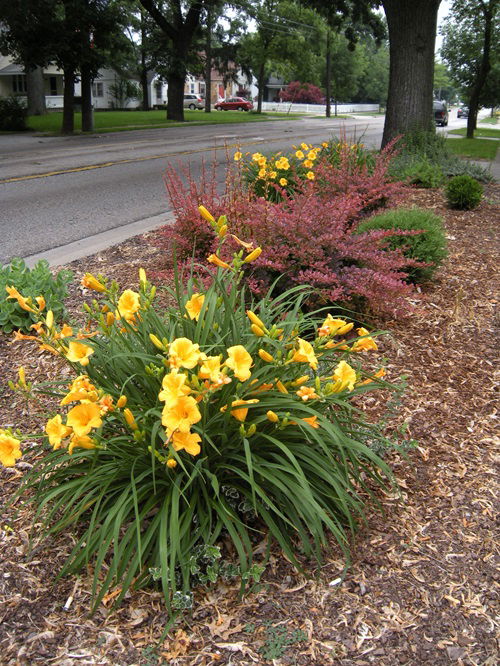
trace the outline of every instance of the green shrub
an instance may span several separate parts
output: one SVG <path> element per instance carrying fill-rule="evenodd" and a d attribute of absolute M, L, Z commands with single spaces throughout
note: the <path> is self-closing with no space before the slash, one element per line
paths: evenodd
<path fill-rule="evenodd" d="M 72 271 L 62 270 L 54 277 L 51 272 L 47 261 L 41 260 L 30 270 L 22 258 L 14 258 L 10 263 L 0 268 L 0 330 L 7 333 L 17 330 L 25 333 L 29 332 L 31 325 L 37 321 L 40 304 L 36 299 L 43 295 L 46 309 L 52 310 L 55 320 L 59 321 L 65 314 L 64 301 L 67 295 L 67 286 L 73 279 Z M 10 297 L 8 291 L 12 288 L 21 293 L 27 302 L 17 299 L 12 291 Z"/>
<path fill-rule="evenodd" d="M 378 229 L 394 229 L 406 231 L 423 230 L 421 234 L 410 236 L 394 236 L 389 238 L 389 245 L 391 249 L 401 248 L 405 256 L 411 259 L 426 263 L 431 265 L 419 267 L 411 267 L 407 268 L 409 279 L 414 282 L 419 282 L 431 279 L 436 270 L 447 256 L 446 239 L 441 219 L 432 213 L 418 208 L 411 209 L 399 209 L 385 212 L 364 221 L 356 228 L 360 232 Z"/>
<path fill-rule="evenodd" d="M 424 188 L 434 188 L 439 187 L 443 184 L 445 179 L 441 169 L 438 165 L 433 164 L 426 159 L 410 164 L 400 175 L 400 178 L 404 181 L 417 185 Z"/>
<path fill-rule="evenodd" d="M 308 289 L 302 285 L 274 298 L 270 293 L 249 309 L 248 295 L 241 285 L 242 274 L 260 250 L 235 252 L 229 264 L 213 253 L 208 260 L 219 267 L 211 285 L 205 290 L 190 279 L 184 288 L 179 276 L 171 293 L 176 305 L 158 314 L 153 306 L 154 289 L 140 270 L 140 289 L 120 291 L 116 282 L 109 285 L 87 275 L 84 284 L 101 292 L 101 302 L 89 307 L 91 328 L 99 333 L 82 341 L 79 337 L 61 339 L 59 330 L 42 319 L 41 340 L 52 346 L 74 371 L 74 381 L 62 376 L 60 406 L 45 428 L 51 444 L 26 477 L 27 497 L 37 507 L 33 520 L 48 540 L 59 531 L 71 530 L 76 540 L 62 573 L 77 572 L 94 564 L 94 609 L 113 587 L 119 604 L 129 589 L 160 584 L 169 610 L 189 606 L 193 580 L 207 584 L 221 574 L 217 559 L 236 558 L 237 568 L 224 565 L 227 574 L 239 573 L 243 585 L 259 578 L 265 559 L 255 555 L 255 547 L 267 534 L 299 568 L 301 555 L 320 561 L 331 534 L 348 555 L 349 533 L 363 516 L 363 505 L 391 476 L 388 466 L 372 449 L 389 445 L 379 425 L 365 419 L 361 406 L 365 392 L 398 388 L 382 379 L 385 372 L 371 355 L 377 353 L 377 344 L 363 327 L 351 338 L 353 324 L 321 313 L 301 313 Z M 19 437 L 11 431 L 0 430 L 0 462 L 11 467 L 21 455 Z M 226 232 L 225 216 L 214 222 L 219 237 Z M 223 558 L 212 546 L 222 544 Z M 369 354 L 369 369 L 364 369 L 364 357 Z"/>
<path fill-rule="evenodd" d="M 449 205 L 452 208 L 464 210 L 469 210 L 478 206 L 482 198 L 483 188 L 479 182 L 470 176 L 464 174 L 452 178 L 448 183 L 445 190 L 446 197 Z"/>
<path fill-rule="evenodd" d="M 26 124 L 27 110 L 25 104 L 16 97 L 12 96 L 7 98 L 0 98 L 0 131 L 21 131 L 27 129 Z"/>

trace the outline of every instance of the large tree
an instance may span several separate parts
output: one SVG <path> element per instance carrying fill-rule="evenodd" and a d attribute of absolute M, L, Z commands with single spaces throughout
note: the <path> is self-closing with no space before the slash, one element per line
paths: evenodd
<path fill-rule="evenodd" d="M 443 41 L 441 55 L 453 73 L 453 77 L 461 87 L 468 101 L 469 109 L 467 128 L 467 137 L 472 139 L 477 120 L 477 115 L 484 91 L 489 99 L 494 89 L 488 82 L 488 77 L 493 65 L 498 63 L 500 55 L 500 0 L 454 0 L 450 13 L 442 28 Z M 493 75 L 492 82 L 496 79 Z"/>
<path fill-rule="evenodd" d="M 432 114 L 434 58 L 438 8 L 441 0 L 382 0 L 388 24 L 390 51 L 390 71 L 388 101 L 382 142 L 383 146 L 396 136 L 418 129 L 431 130 L 435 128 Z"/>

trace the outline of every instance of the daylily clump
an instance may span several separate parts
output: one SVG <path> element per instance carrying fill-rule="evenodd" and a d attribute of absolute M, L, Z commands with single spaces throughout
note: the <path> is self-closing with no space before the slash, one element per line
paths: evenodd
<path fill-rule="evenodd" d="M 375 361 L 378 346 L 368 330 L 359 326 L 355 335 L 352 322 L 325 311 L 315 314 L 302 311 L 308 290 L 301 288 L 252 302 L 241 282 L 247 266 L 258 259 L 261 249 L 229 233 L 229 220 L 200 207 L 200 215 L 219 238 L 219 246 L 206 259 L 218 268 L 209 288 L 192 278 L 185 284 L 178 281 L 171 293 L 177 304 L 163 312 L 154 308 L 155 289 L 141 268 L 137 290 L 124 290 L 100 276 L 84 275 L 83 285 L 99 296 L 84 306 L 89 319 L 82 331 L 56 324 L 47 312 L 40 311 L 33 335 L 15 338 L 37 343 L 41 350 L 57 354 L 74 370 L 43 430 L 48 451 L 27 475 L 26 485 L 34 489 L 38 522 L 48 509 L 46 531 L 59 531 L 79 522 L 78 539 L 62 573 L 77 571 L 91 559 L 97 559 L 95 605 L 114 586 L 120 586 L 115 598 L 120 602 L 129 587 L 153 584 L 157 570 L 168 608 L 173 611 L 177 591 L 188 592 L 195 576 L 190 558 L 196 547 L 215 544 L 224 533 L 233 542 L 241 575 L 251 570 L 254 546 L 251 535 L 264 530 L 280 544 L 289 559 L 298 565 L 295 548 L 297 535 L 301 535 L 301 549 L 320 560 L 327 531 L 333 534 L 347 554 L 348 533 L 361 513 L 364 480 L 391 476 L 386 464 L 367 446 L 366 441 L 387 442 L 378 427 L 354 415 L 350 399 L 381 387 L 392 391 L 383 367 Z M 11 467 L 21 458 L 21 436 L 0 430 L 0 463 Z M 32 388 L 23 368 L 15 386 L 29 394 Z M 109 558 L 109 573 L 100 579 L 103 557 Z M 363 367 L 369 351 L 369 369 Z"/>

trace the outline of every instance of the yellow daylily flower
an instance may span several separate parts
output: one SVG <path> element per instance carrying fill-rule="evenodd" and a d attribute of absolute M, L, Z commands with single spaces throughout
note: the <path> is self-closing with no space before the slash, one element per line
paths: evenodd
<path fill-rule="evenodd" d="M 80 436 L 75 434 L 71 438 L 68 445 L 68 453 L 71 455 L 73 452 L 74 448 L 93 449 L 97 448 L 96 441 L 87 435 Z"/>
<path fill-rule="evenodd" d="M 57 414 L 56 416 L 48 420 L 45 427 L 45 431 L 48 436 L 50 445 L 56 450 L 60 448 L 62 443 L 62 440 L 67 437 L 73 432 L 72 428 L 67 426 L 62 423 L 61 415 Z"/>
<path fill-rule="evenodd" d="M 67 426 L 71 427 L 76 435 L 81 436 L 86 435 L 90 432 L 92 428 L 99 428 L 102 424 L 102 420 L 99 406 L 95 403 L 83 403 L 74 407 L 68 412 L 66 421 Z"/>
<path fill-rule="evenodd" d="M 302 150 L 298 150 L 295 152 L 295 156 L 299 159 L 304 159 L 304 152 L 303 154 Z"/>
<path fill-rule="evenodd" d="M 42 294 L 35 299 L 39 307 L 40 311 L 44 310 L 46 305 L 46 302 L 44 297 L 43 296 Z"/>
<path fill-rule="evenodd" d="M 231 270 L 231 266 L 227 263 L 222 260 L 215 254 L 211 254 L 207 259 L 208 262 L 213 264 L 221 268 L 227 269 Z"/>
<path fill-rule="evenodd" d="M 314 172 L 310 171 L 309 170 L 306 174 L 306 178 L 309 180 L 313 180 L 315 179 L 315 175 Z"/>
<path fill-rule="evenodd" d="M 287 179 L 284 178 L 280 178 L 279 183 L 282 187 L 285 187 L 288 183 Z"/>
<path fill-rule="evenodd" d="M 259 399 L 252 399 L 248 400 L 240 399 L 232 402 L 230 407 L 231 409 L 231 415 L 239 421 L 244 422 L 248 413 L 248 409 L 245 405 L 251 404 L 255 404 L 259 403 Z M 221 412 L 225 412 L 227 408 L 227 405 L 220 409 Z"/>
<path fill-rule="evenodd" d="M 20 449 L 20 440 L 12 436 L 9 431 L 4 430 L 0 430 L 0 463 L 5 467 L 13 467 L 18 459 L 22 457 L 22 453 Z"/>
<path fill-rule="evenodd" d="M 369 331 L 362 327 L 357 329 L 358 336 L 368 336 L 354 342 L 351 348 L 351 351 L 358 352 L 372 350 L 378 350 L 378 347 L 374 339 L 368 335 Z"/>
<path fill-rule="evenodd" d="M 208 379 L 214 383 L 218 383 L 221 378 L 221 368 L 222 354 L 217 356 L 209 356 L 204 359 L 202 364 L 199 369 L 198 376 L 202 379 Z"/>
<path fill-rule="evenodd" d="M 190 431 L 191 426 L 201 420 L 201 414 L 198 408 L 196 400 L 190 396 L 181 396 L 172 404 L 164 407 L 162 414 L 162 423 L 167 429 L 170 432 L 178 431 L 186 433 Z"/>
<path fill-rule="evenodd" d="M 89 357 L 94 353 L 94 349 L 91 347 L 82 343 L 74 341 L 70 341 L 68 348 L 68 352 L 66 354 L 66 358 L 70 361 L 74 363 L 79 363 L 83 366 L 89 365 Z"/>
<path fill-rule="evenodd" d="M 189 455 L 195 456 L 199 454 L 201 450 L 199 443 L 202 441 L 201 437 L 197 433 L 187 432 L 174 432 L 172 436 L 172 445 L 175 451 L 185 450 Z M 174 467 L 169 464 L 169 460 L 167 460 L 167 466 Z"/>
<path fill-rule="evenodd" d="M 314 416 L 302 418 L 303 421 L 307 423 L 312 427 L 316 429 L 320 427 L 317 421 L 318 416 L 314 414 Z"/>
<path fill-rule="evenodd" d="M 319 397 L 313 388 L 305 386 L 301 386 L 299 390 L 297 391 L 296 392 L 297 396 L 301 398 L 305 402 L 312 399 L 318 399 Z"/>
<path fill-rule="evenodd" d="M 335 370 L 333 376 L 335 383 L 333 387 L 333 392 L 340 392 L 347 388 L 350 392 L 353 390 L 356 380 L 356 371 L 345 361 L 340 361 Z"/>
<path fill-rule="evenodd" d="M 179 397 L 190 394 L 192 389 L 186 385 L 186 374 L 178 373 L 177 369 L 173 371 L 163 377 L 162 384 L 162 389 L 158 396 L 159 400 L 165 402 L 167 406 L 173 405 Z"/>
<path fill-rule="evenodd" d="M 342 335 L 348 332 L 352 329 L 354 325 L 352 322 L 348 323 L 342 319 L 336 319 L 332 317 L 332 315 L 328 314 L 321 327 L 319 328 L 318 333 L 319 336 L 338 335 Z"/>
<path fill-rule="evenodd" d="M 295 351 L 292 357 L 291 362 L 307 362 L 312 369 L 316 370 L 318 366 L 318 361 L 315 354 L 314 350 L 311 344 L 305 340 L 297 338 L 299 345 L 299 349 Z"/>
<path fill-rule="evenodd" d="M 242 345 L 237 345 L 227 348 L 228 358 L 225 362 L 226 366 L 233 370 L 235 376 L 242 382 L 250 378 L 251 374 L 250 369 L 253 363 L 252 357 Z"/>
<path fill-rule="evenodd" d="M 129 323 L 134 321 L 136 312 L 140 309 L 140 297 L 138 293 L 127 288 L 121 295 L 118 301 L 118 315 Z"/>
<path fill-rule="evenodd" d="M 198 293 L 194 293 L 185 305 L 185 309 L 186 309 L 191 320 L 198 320 L 205 299 L 205 295 Z"/>
<path fill-rule="evenodd" d="M 85 273 L 81 281 L 82 286 L 89 289 L 102 293 L 108 291 L 104 284 L 102 284 L 99 280 L 89 273 Z"/>
<path fill-rule="evenodd" d="M 233 158 L 236 162 L 241 160 L 243 156 L 241 152 L 240 151 L 236 151 L 234 155 L 234 158 Z"/>
<path fill-rule="evenodd" d="M 194 368 L 201 359 L 201 353 L 199 350 L 199 345 L 186 338 L 178 338 L 169 345 L 169 363 L 172 368 L 178 368 L 182 367 L 188 369 Z"/>
<path fill-rule="evenodd" d="M 31 298 L 27 298 L 23 297 L 15 287 L 11 286 L 6 286 L 5 288 L 8 294 L 8 299 L 16 299 L 20 307 L 26 311 L 35 312 L 35 311 L 31 305 Z"/>

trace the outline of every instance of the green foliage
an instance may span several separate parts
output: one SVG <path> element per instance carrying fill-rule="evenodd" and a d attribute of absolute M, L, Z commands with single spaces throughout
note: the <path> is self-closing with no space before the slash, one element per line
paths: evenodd
<path fill-rule="evenodd" d="M 451 208 L 466 210 L 470 210 L 478 206 L 482 198 L 483 192 L 483 188 L 479 182 L 473 178 L 467 175 L 460 175 L 452 178 L 447 185 L 445 191 L 448 203 Z"/>
<path fill-rule="evenodd" d="M 285 625 L 274 626 L 270 623 L 267 623 L 267 628 L 265 636 L 265 644 L 258 650 L 264 659 L 271 660 L 280 659 L 285 653 L 290 646 L 307 641 L 307 634 L 301 629 L 295 630 L 290 632 Z"/>
<path fill-rule="evenodd" d="M 375 229 L 391 229 L 407 231 L 421 230 L 424 232 L 417 235 L 407 236 L 398 236 L 388 237 L 390 249 L 401 248 L 407 257 L 430 265 L 422 267 L 408 267 L 408 278 L 414 282 L 421 282 L 432 278 L 436 270 L 447 256 L 446 239 L 441 218 L 428 211 L 417 208 L 411 209 L 398 209 L 379 214 L 362 222 L 358 227 L 358 231 L 362 232 Z"/>
<path fill-rule="evenodd" d="M 52 310 L 55 320 L 59 321 L 65 313 L 64 300 L 67 295 L 67 286 L 73 279 L 72 271 L 62 270 L 54 277 L 49 268 L 48 262 L 41 260 L 30 270 L 26 265 L 23 259 L 14 258 L 10 263 L 0 268 L 0 328 L 5 334 L 17 330 L 26 333 L 30 331 L 30 327 L 37 319 L 36 313 L 23 309 L 17 300 L 8 298 L 6 287 L 14 287 L 25 297 L 31 299 L 31 304 L 37 309 L 36 298 L 43 295 L 46 302 L 46 309 Z"/>
<path fill-rule="evenodd" d="M 340 335 L 348 334 L 353 325 L 329 318 L 321 323 L 325 313 L 301 313 L 310 289 L 298 286 L 276 297 L 269 293 L 248 311 L 248 295 L 240 285 L 247 263 L 243 250 L 234 254 L 230 267 L 220 268 L 207 290 L 190 277 L 185 287 L 179 274 L 170 295 L 176 304 L 160 314 L 153 308 L 154 289 L 142 274 L 138 293 L 128 289 L 120 295 L 118 284 L 106 285 L 86 275 L 86 285 L 102 293 L 101 301 L 85 308 L 98 334 L 85 340 L 60 337 L 57 327 L 43 326 L 41 337 L 69 361 L 76 375 L 59 411 L 47 424 L 53 450 L 44 455 L 28 474 L 23 488 L 36 506 L 34 521 L 47 539 L 64 530 L 72 530 L 76 542 L 60 575 L 76 572 L 94 562 L 94 610 L 114 586 L 120 587 L 115 600 L 119 604 L 129 589 L 160 584 L 170 613 L 192 606 L 192 584 L 207 585 L 221 577 L 240 576 L 242 591 L 259 580 L 266 559 L 254 559 L 255 545 L 267 534 L 299 569 L 301 555 L 321 562 L 323 549 L 332 535 L 347 556 L 350 533 L 363 518 L 363 505 L 377 487 L 390 485 L 391 471 L 372 448 L 391 446 L 377 424 L 367 422 L 359 405 L 365 392 L 394 387 L 382 379 L 384 372 L 363 369 L 363 355 L 377 346 L 364 328 L 342 345 Z M 220 236 L 226 227 L 224 215 L 216 226 Z M 186 432 L 175 421 L 179 417 L 191 429 Z M 202 370 L 209 356 L 213 365 Z"/>
<path fill-rule="evenodd" d="M 26 123 L 27 111 L 26 106 L 23 101 L 14 96 L 6 98 L 0 98 L 0 131 L 22 131 L 27 129 Z"/>
<path fill-rule="evenodd" d="M 426 159 L 420 161 L 412 162 L 401 172 L 399 177 L 405 181 L 423 188 L 435 188 L 439 187 L 444 183 L 445 177 L 440 167 L 430 162 Z"/>

